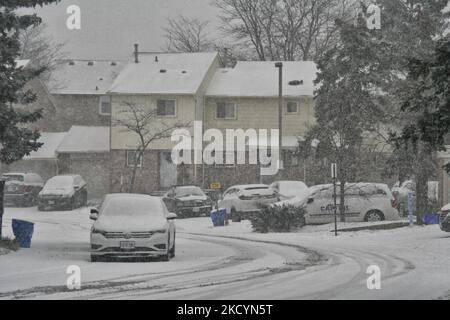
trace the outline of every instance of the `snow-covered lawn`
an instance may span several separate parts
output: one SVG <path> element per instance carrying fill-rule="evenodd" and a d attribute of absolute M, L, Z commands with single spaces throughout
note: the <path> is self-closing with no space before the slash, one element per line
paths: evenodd
<path fill-rule="evenodd" d="M 4 219 L 3 234 L 12 238 L 11 222 L 13 218 L 35 222 L 35 230 L 31 249 L 24 249 L 0 256 L 0 297 L 11 297 L 11 291 L 22 290 L 12 296 L 34 298 L 26 292 L 50 292 L 66 285 L 67 276 L 66 271 L 68 266 L 77 264 L 82 270 L 83 283 L 89 283 L 103 293 L 104 288 L 124 282 L 137 286 L 146 284 L 147 295 L 140 293 L 139 298 L 181 299 L 186 298 L 255 299 L 281 298 L 292 299 L 430 299 L 448 296 L 450 289 L 450 235 L 440 231 L 438 226 L 418 227 L 407 227 L 399 229 L 375 231 L 341 232 L 337 238 L 333 233 L 334 225 L 308 226 L 294 233 L 281 233 L 259 234 L 253 233 L 249 222 L 233 223 L 227 227 L 213 228 L 210 218 L 189 219 L 177 221 L 177 256 L 172 262 L 130 263 L 91 263 L 89 259 L 89 234 L 92 223 L 89 219 L 89 210 L 85 208 L 70 212 L 39 212 L 35 209 L 17 209 L 7 208 Z M 307 256 L 296 250 L 298 246 L 317 252 L 326 257 L 327 262 L 307 269 L 258 277 L 267 270 L 276 270 L 278 265 L 288 266 L 292 263 L 298 263 Z M 378 265 L 382 271 L 382 291 L 369 291 L 365 283 L 368 276 L 365 270 L 372 265 Z M 367 224 L 339 224 L 339 228 L 356 227 Z M 170 289 L 156 293 L 154 288 L 169 285 Z M 209 278 L 224 282 L 212 287 Z M 251 275 L 248 281 L 239 279 L 244 274 Z M 67 297 L 60 294 L 52 298 Z M 185 289 L 192 284 L 192 289 Z"/>

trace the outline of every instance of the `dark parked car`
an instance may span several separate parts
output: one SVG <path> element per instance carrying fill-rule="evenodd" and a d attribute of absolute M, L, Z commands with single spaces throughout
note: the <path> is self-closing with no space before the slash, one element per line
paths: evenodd
<path fill-rule="evenodd" d="M 212 202 L 210 198 L 198 187 L 194 186 L 177 186 L 170 189 L 163 197 L 163 201 L 164 201 L 169 211 L 177 214 L 181 218 L 195 217 L 204 216 L 209 216 L 212 210 Z"/>
<path fill-rule="evenodd" d="M 44 185 L 44 181 L 38 174 L 32 173 L 7 173 L 2 175 L 2 179 L 6 181 L 5 185 L 4 198 L 4 202 L 6 206 L 30 207 L 35 205 L 37 202 L 37 198 L 39 193 L 42 189 Z"/>
<path fill-rule="evenodd" d="M 38 207 L 39 211 L 43 211 L 49 209 L 75 210 L 77 208 L 82 207 L 87 205 L 87 192 L 86 183 L 80 175 L 63 175 L 54 177 L 47 181 L 43 189 L 39 194 L 38 202 L 39 201 Z"/>
<path fill-rule="evenodd" d="M 440 227 L 442 231 L 446 232 L 450 232 L 450 203 L 442 208 L 439 214 L 440 214 Z"/>

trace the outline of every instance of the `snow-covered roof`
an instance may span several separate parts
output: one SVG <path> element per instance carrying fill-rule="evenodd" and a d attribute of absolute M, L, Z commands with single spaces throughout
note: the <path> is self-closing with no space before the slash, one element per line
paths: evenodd
<path fill-rule="evenodd" d="M 58 153 L 101 153 L 110 151 L 110 127 L 92 127 L 76 126 L 72 126 L 71 128 L 59 146 L 57 150 Z"/>
<path fill-rule="evenodd" d="M 132 62 L 128 63 L 112 85 L 110 91 L 111 93 L 128 94 L 171 94 L 175 95 L 184 94 L 192 95 L 197 93 L 208 72 L 215 59 L 218 57 L 218 53 L 139 53 L 139 63 Z"/>
<path fill-rule="evenodd" d="M 103 95 L 108 91 L 114 80 L 125 65 L 124 61 L 109 61 L 87 60 L 64 60 L 59 63 L 55 70 L 51 73 L 50 78 L 47 84 L 49 92 L 53 94 L 90 95 Z"/>
<path fill-rule="evenodd" d="M 279 71 L 275 66 L 275 62 L 269 61 L 254 61 L 250 62 L 238 62 L 234 68 L 219 69 L 214 76 L 207 90 L 206 95 L 212 97 L 278 97 L 279 83 Z M 293 61 L 288 62 L 283 62 L 283 95 L 287 97 L 314 96 L 315 86 L 313 82 L 317 76 L 317 67 L 315 63 L 310 61 Z M 291 81 L 303 81 L 302 85 L 290 85 Z"/>
<path fill-rule="evenodd" d="M 58 147 L 66 135 L 66 132 L 60 133 L 49 133 L 43 132 L 38 142 L 44 144 L 38 151 L 30 153 L 30 155 L 24 157 L 24 160 L 39 160 L 52 159 L 56 159 L 57 155 L 56 156 L 56 151 Z"/>

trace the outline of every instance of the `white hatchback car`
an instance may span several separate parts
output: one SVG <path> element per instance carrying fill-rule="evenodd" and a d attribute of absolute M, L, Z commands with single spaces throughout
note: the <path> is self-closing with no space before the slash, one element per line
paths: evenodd
<path fill-rule="evenodd" d="M 267 185 L 259 184 L 253 185 L 244 185 L 234 186 L 225 191 L 222 200 L 220 200 L 218 204 L 219 208 L 226 209 L 227 213 L 230 214 L 233 222 L 239 222 L 247 217 L 251 214 L 260 212 L 260 207 L 264 205 L 269 205 L 280 201 L 280 195 L 274 190 Z"/>
<path fill-rule="evenodd" d="M 91 230 L 91 261 L 96 262 L 103 258 L 158 257 L 165 261 L 175 256 L 175 236 L 176 231 L 174 221 L 178 217 L 174 214 L 169 212 L 161 198 L 144 195 L 126 194 L 112 194 L 106 196 L 99 211 L 92 208 L 90 218 L 95 221 Z"/>
<path fill-rule="evenodd" d="M 345 206 L 345 214 L 347 222 L 371 222 L 389 220 L 400 220 L 399 212 L 396 207 L 396 202 L 388 186 L 384 184 L 366 183 L 347 184 L 345 192 L 346 201 Z M 296 206 L 301 206 L 305 208 L 307 213 L 305 217 L 307 224 L 324 224 L 334 222 L 334 210 L 333 185 L 320 185 L 311 187 L 307 196 L 295 198 L 288 201 L 281 202 L 278 204 L 290 204 Z M 339 207 L 339 194 L 337 200 L 338 204 L 337 213 L 340 214 Z"/>

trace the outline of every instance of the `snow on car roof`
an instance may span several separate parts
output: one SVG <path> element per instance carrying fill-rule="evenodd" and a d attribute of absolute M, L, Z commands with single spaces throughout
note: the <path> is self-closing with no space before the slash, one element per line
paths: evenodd
<path fill-rule="evenodd" d="M 48 89 L 51 94 L 55 94 L 64 95 L 68 94 L 77 95 L 83 94 L 88 95 L 103 95 L 108 91 L 114 80 L 122 69 L 125 63 L 121 61 L 87 60 L 60 60 L 57 67 L 51 74 L 47 84 Z"/>
<path fill-rule="evenodd" d="M 76 126 L 72 126 L 67 134 L 62 141 L 57 150 L 58 153 L 95 153 L 110 152 L 110 127 L 92 127 Z"/>
<path fill-rule="evenodd" d="M 139 63 L 129 62 L 111 86 L 110 93 L 133 94 L 196 94 L 204 81 L 207 73 L 218 56 L 215 52 L 212 53 L 139 53 Z"/>
<path fill-rule="evenodd" d="M 278 97 L 278 70 L 272 61 L 250 61 L 248 62 L 238 62 L 234 68 L 219 69 L 215 74 L 207 90 L 206 96 L 217 97 Z M 311 61 L 292 61 L 290 62 L 283 62 L 284 67 L 283 70 L 283 92 L 285 97 L 295 97 L 308 96 L 312 97 L 316 88 L 314 82 L 317 76 L 317 67 L 315 63 Z M 290 85 L 290 81 L 303 81 L 302 85 Z"/>

